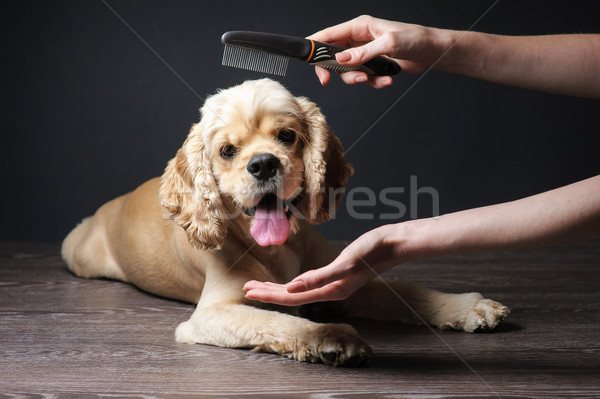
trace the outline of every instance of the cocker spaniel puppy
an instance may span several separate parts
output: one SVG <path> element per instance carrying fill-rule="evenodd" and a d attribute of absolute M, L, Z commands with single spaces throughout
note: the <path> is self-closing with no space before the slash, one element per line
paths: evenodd
<path fill-rule="evenodd" d="M 328 126 L 318 107 L 306 98 L 294 96 L 275 80 L 263 79 L 245 83 L 219 92 L 207 99 L 201 110 L 202 120 L 193 127 L 182 147 L 168 164 L 162 177 L 150 180 L 133 191 L 106 203 L 91 217 L 85 219 L 63 240 L 62 255 L 72 272 L 86 278 L 109 278 L 129 282 L 153 294 L 198 304 L 190 320 L 181 323 L 174 334 L 178 342 L 206 344 L 271 352 L 303 361 L 349 366 L 366 363 L 372 350 L 350 325 L 342 324 L 321 324 L 290 314 L 269 310 L 270 306 L 245 299 L 242 287 L 249 280 L 286 282 L 307 269 L 324 266 L 337 255 L 312 226 L 330 219 L 339 203 L 342 190 L 354 169 L 344 158 L 341 145 Z M 468 331 L 494 328 L 508 313 L 505 307 L 478 294 L 447 294 L 399 281 L 388 281 L 389 287 L 376 280 L 339 305 L 349 317 L 357 315 L 416 323 L 423 321 L 441 328 L 452 328 Z M 420 317 L 398 304 L 397 295 L 401 296 Z"/>

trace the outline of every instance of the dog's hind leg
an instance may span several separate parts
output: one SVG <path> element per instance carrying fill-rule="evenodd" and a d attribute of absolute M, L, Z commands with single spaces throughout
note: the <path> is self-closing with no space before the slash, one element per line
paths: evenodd
<path fill-rule="evenodd" d="M 398 321 L 409 324 L 428 324 L 443 329 L 454 329 L 469 332 L 494 329 L 509 313 L 509 309 L 501 304 L 490 299 L 486 299 L 479 293 L 450 294 L 426 288 L 420 285 L 398 280 L 384 280 L 377 278 L 341 303 L 343 313 L 349 316 L 383 320 Z"/>
<path fill-rule="evenodd" d="M 107 278 L 127 281 L 126 277 L 110 252 L 104 227 L 98 223 L 97 216 L 93 216 L 85 219 L 70 232 L 63 242 L 61 252 L 63 258 L 71 271 L 79 277 L 88 278 Z"/>

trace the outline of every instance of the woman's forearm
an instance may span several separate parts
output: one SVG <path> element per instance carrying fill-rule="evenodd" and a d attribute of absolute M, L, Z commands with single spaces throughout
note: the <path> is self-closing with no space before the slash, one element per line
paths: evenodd
<path fill-rule="evenodd" d="M 442 43 L 444 55 L 435 66 L 436 69 L 502 84 L 560 94 L 594 98 L 600 98 L 600 34 L 579 34 L 532 36 L 504 36 L 473 32 L 438 30 L 438 37 L 445 38 L 436 42 Z"/>
<path fill-rule="evenodd" d="M 547 192 L 511 202 L 448 214 L 434 218 L 417 220 L 386 227 L 397 230 L 385 236 L 391 237 L 389 244 L 396 244 L 404 259 L 412 259 L 490 250 L 503 250 L 535 247 L 579 240 L 600 238 L 600 175 L 592 178 Z"/>

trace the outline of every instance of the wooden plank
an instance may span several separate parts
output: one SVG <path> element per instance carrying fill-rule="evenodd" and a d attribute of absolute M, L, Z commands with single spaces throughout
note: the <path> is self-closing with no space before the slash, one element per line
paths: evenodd
<path fill-rule="evenodd" d="M 273 355 L 205 346 L 177 344 L 172 337 L 175 327 L 190 316 L 193 306 L 148 295 L 127 284 L 103 280 L 82 280 L 71 275 L 60 258 L 58 245 L 50 243 L 0 243 L 0 396 L 11 397 L 53 394 L 63 397 L 258 397 L 349 397 L 353 398 L 476 397 L 546 398 L 551 397 L 600 397 L 600 291 L 600 242 L 594 241 L 549 249 L 448 257 L 408 263 L 388 272 L 388 278 L 403 278 L 452 292 L 478 291 L 509 306 L 513 311 L 506 323 L 493 333 L 469 334 L 361 320 L 351 321 L 374 348 L 374 357 L 369 367 L 356 369 L 332 368 L 318 364 L 299 363 Z"/>

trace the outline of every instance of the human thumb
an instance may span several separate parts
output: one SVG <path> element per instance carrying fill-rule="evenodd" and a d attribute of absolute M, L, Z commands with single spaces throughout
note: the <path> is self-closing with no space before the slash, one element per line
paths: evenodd
<path fill-rule="evenodd" d="M 350 48 L 341 52 L 335 54 L 336 59 L 340 64 L 349 65 L 358 65 L 363 64 L 378 55 L 380 55 L 374 52 L 370 42 L 362 46 Z"/>
<path fill-rule="evenodd" d="M 364 45 L 350 48 L 340 52 L 335 55 L 337 62 L 344 65 L 360 65 L 380 55 L 390 55 L 389 41 L 384 37 L 378 37 L 378 38 Z"/>
<path fill-rule="evenodd" d="M 303 292 L 320 288 L 343 277 L 344 269 L 339 267 L 343 260 L 338 257 L 330 264 L 318 269 L 310 270 L 298 276 L 286 285 L 286 288 L 289 293 L 296 293 Z"/>
<path fill-rule="evenodd" d="M 286 288 L 289 294 L 290 293 L 298 293 L 307 291 L 307 287 L 303 280 L 296 280 L 286 284 Z"/>

